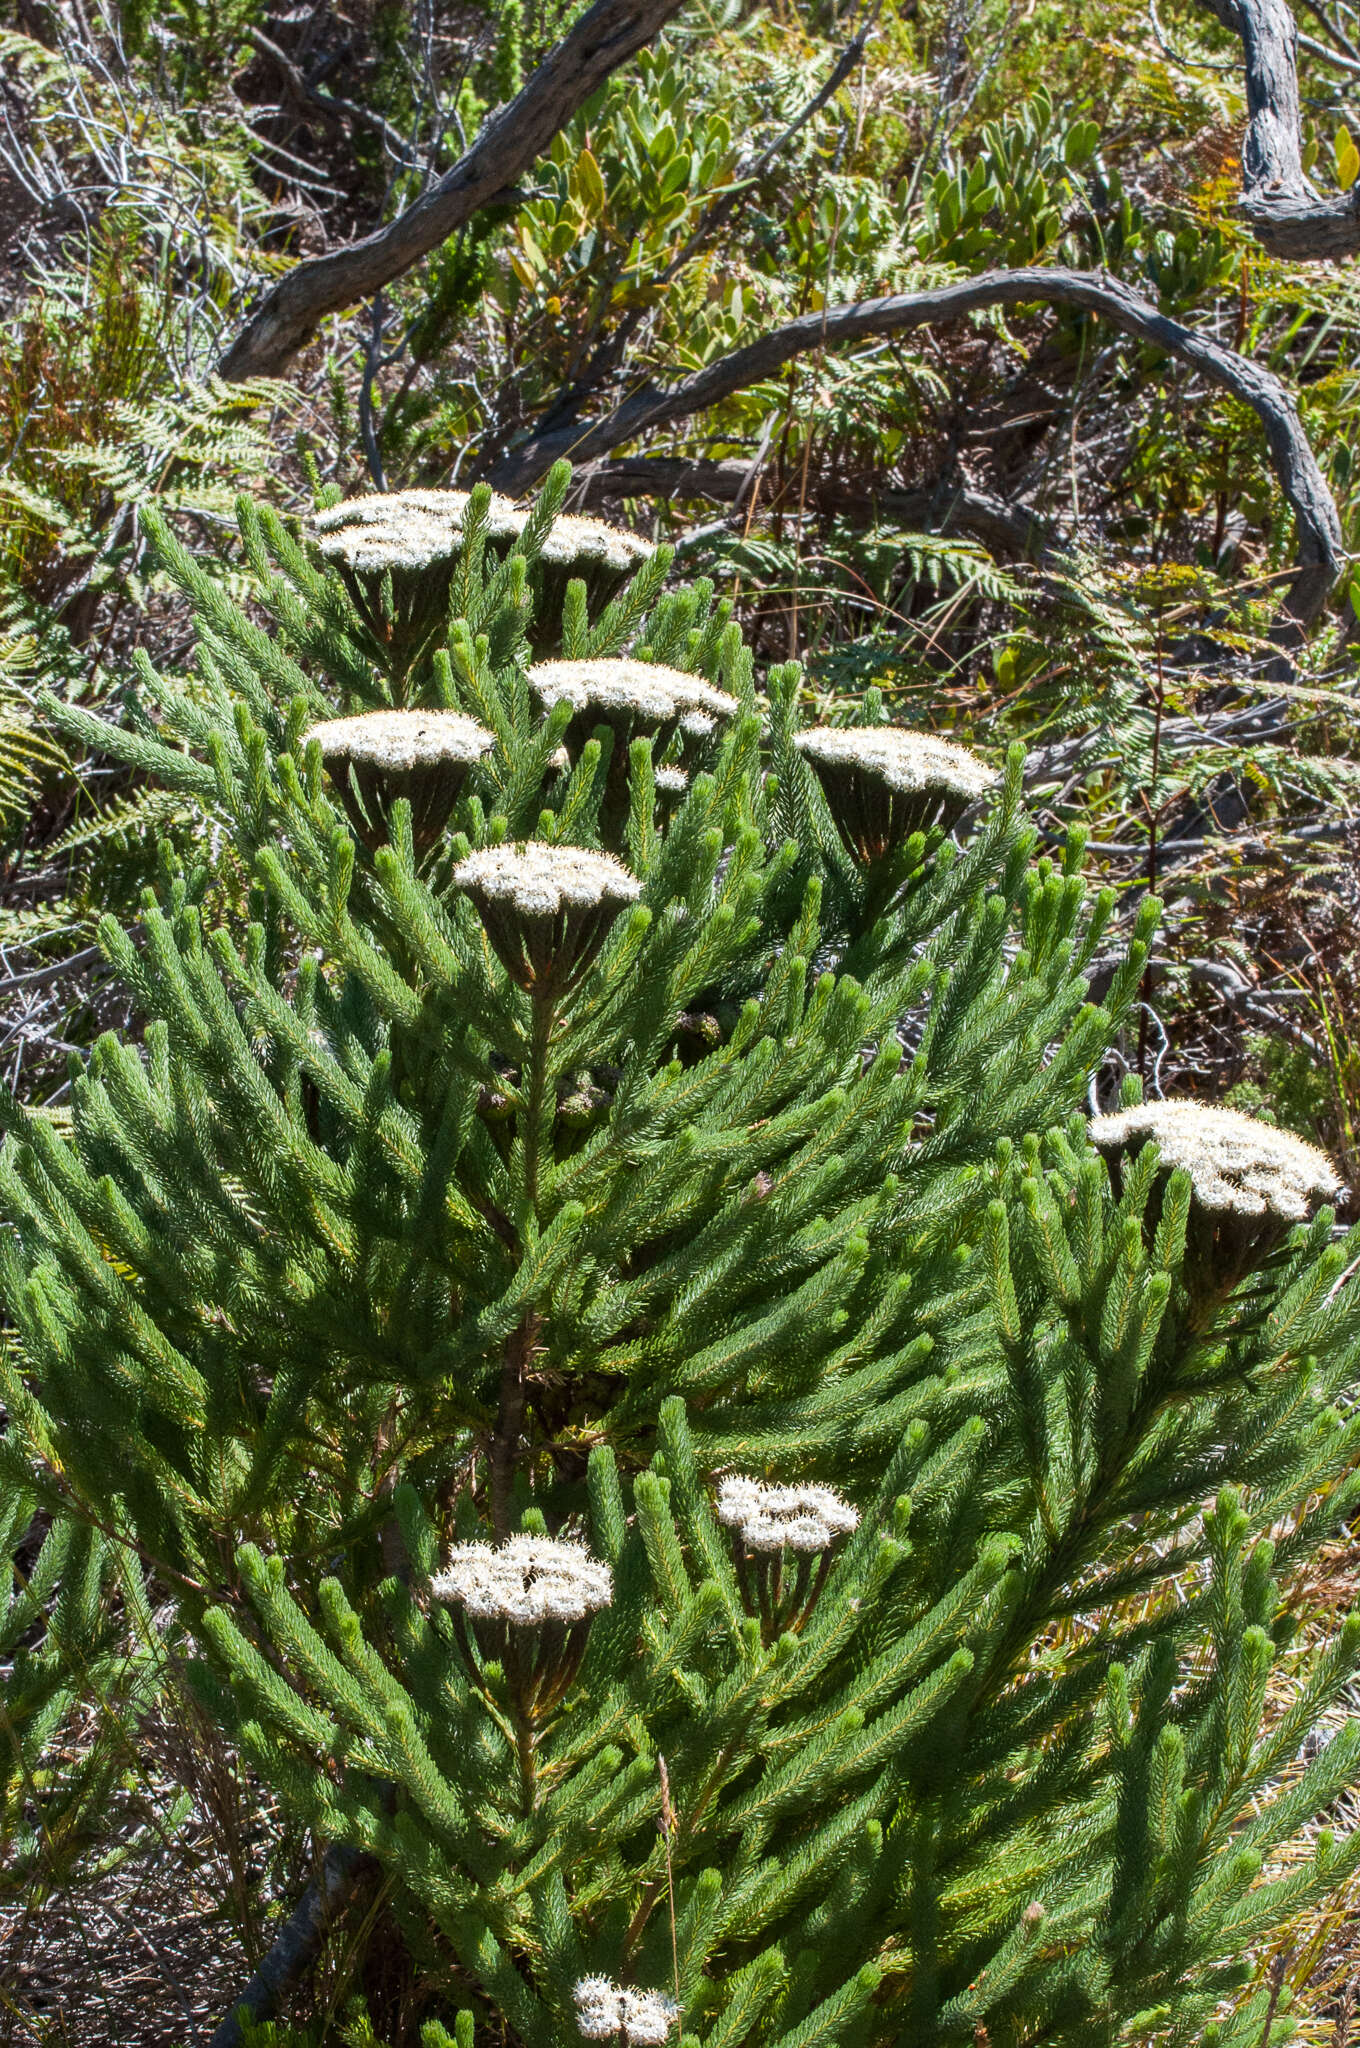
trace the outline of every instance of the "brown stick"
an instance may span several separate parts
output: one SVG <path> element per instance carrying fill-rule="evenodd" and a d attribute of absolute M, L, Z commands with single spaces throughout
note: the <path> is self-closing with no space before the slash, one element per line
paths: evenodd
<path fill-rule="evenodd" d="M 1315 620 L 1343 567 L 1344 542 L 1337 508 L 1300 421 L 1293 396 L 1275 374 L 1201 331 L 1172 320 L 1138 292 L 1101 272 L 1035 267 L 984 274 L 927 291 L 838 306 L 791 321 L 668 387 L 650 381 L 602 418 L 539 434 L 501 459 L 488 474 L 494 487 L 514 493 L 529 489 L 559 457 L 589 462 L 654 429 L 702 411 L 770 376 L 808 350 L 912 330 L 995 306 L 1014 307 L 1047 303 L 1071 306 L 1098 315 L 1123 331 L 1164 350 L 1249 406 L 1261 420 L 1276 478 L 1295 515 L 1299 540 L 1288 595 L 1289 609 L 1299 626 Z"/>
<path fill-rule="evenodd" d="M 597 0 L 530 76 L 516 99 L 491 114 L 467 154 L 391 223 L 367 237 L 295 266 L 267 295 L 220 360 L 217 373 L 229 382 L 279 374 L 311 337 L 322 318 L 367 298 L 404 273 L 513 183 L 540 156 L 581 105 L 611 73 L 646 45 L 679 8 L 682 0 Z"/>

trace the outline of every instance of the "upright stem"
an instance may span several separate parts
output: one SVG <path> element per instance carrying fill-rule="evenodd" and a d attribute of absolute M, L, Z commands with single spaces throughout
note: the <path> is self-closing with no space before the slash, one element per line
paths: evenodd
<path fill-rule="evenodd" d="M 1160 756 L 1165 704 L 1163 622 L 1159 608 L 1156 653 L 1155 709 L 1151 769 L 1151 798 L 1149 818 L 1148 885 L 1150 893 L 1155 894 L 1158 880 L 1157 857 L 1157 822 L 1159 810 L 1159 788 Z"/>
<path fill-rule="evenodd" d="M 678 1839 L 687 1848 L 699 1831 L 699 1825 L 710 1803 L 721 1788 L 724 1776 L 740 1738 L 735 1736 L 718 1750 L 707 1778 L 692 1807 L 683 1813 L 673 1813 L 673 1825 L 663 1835 L 668 1875 L 673 1882 L 672 1842 Z M 666 1888 L 667 1880 L 658 1877 L 649 1881 L 623 1939 L 622 1952 L 625 1959 L 631 1957 L 657 1902 Z M 669 1785 L 667 1781 L 667 1798 L 669 1802 Z"/>
<path fill-rule="evenodd" d="M 532 1724 L 524 1713 L 520 1712 L 516 1718 L 516 1746 L 521 1784 L 521 1799 L 524 1813 L 533 1813 L 537 1795 L 535 1731 Z"/>
<path fill-rule="evenodd" d="M 497 1419 L 491 1442 L 489 1458 L 492 1523 L 498 1538 L 503 1542 L 510 1536 L 510 1504 L 516 1460 L 520 1449 L 527 1392 L 527 1375 L 542 1327 L 542 1316 L 536 1311 L 529 1311 L 505 1342 Z"/>
<path fill-rule="evenodd" d="M 550 987 L 546 990 L 534 990 L 531 996 L 532 1015 L 527 1086 L 524 1091 L 525 1123 L 523 1134 L 525 1195 L 527 1205 L 536 1207 L 543 1119 L 548 1075 L 548 1055 L 555 1014 L 555 993 Z"/>
<path fill-rule="evenodd" d="M 527 1639 L 511 1623 L 506 1626 L 507 1650 L 505 1670 L 512 1701 L 517 1759 L 519 1766 L 523 1811 L 532 1812 L 536 1797 L 536 1747 L 534 1721 L 533 1657 Z"/>
<path fill-rule="evenodd" d="M 521 1444 L 527 1392 L 527 1376 L 542 1328 L 542 1313 L 531 1308 L 507 1338 L 504 1346 L 498 1412 L 489 1453 L 491 1512 L 496 1536 L 503 1542 L 510 1534 L 510 1505 L 514 1471 Z M 533 992 L 530 1048 L 523 1090 L 524 1118 L 522 1137 L 526 1210 L 536 1209 L 541 1144 L 548 1075 L 548 1053 L 554 1019 L 554 993 L 550 990 Z"/>

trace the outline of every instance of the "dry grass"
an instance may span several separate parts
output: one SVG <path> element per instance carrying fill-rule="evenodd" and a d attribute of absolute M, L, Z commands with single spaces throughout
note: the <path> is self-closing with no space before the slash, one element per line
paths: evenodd
<path fill-rule="evenodd" d="M 83 1885 L 0 1910 L 0 2043 L 9 2048 L 28 2043 L 78 2048 L 157 2048 L 206 2039 L 250 1971 L 239 1937 L 207 1881 L 212 1867 L 202 1835 L 186 1829 L 170 1846 Z"/>
<path fill-rule="evenodd" d="M 305 1881 L 297 1844 L 281 1840 L 271 1802 L 246 1775 L 220 1736 L 172 1683 L 161 1711 L 139 1732 L 104 1834 L 93 1849 L 69 1858 L 56 1843 L 45 1866 L 20 1889 L 0 1883 L 0 2048 L 175 2048 L 207 2039 L 269 1943 L 268 1919 L 275 1900 L 289 1905 Z M 68 1732 L 62 1748 L 69 1761 L 100 1733 L 92 1720 Z"/>

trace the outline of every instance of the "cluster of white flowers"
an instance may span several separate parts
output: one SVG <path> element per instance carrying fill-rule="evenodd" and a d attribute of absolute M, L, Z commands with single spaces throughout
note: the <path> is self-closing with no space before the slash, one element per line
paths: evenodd
<path fill-rule="evenodd" d="M 316 723 L 305 733 L 304 744 L 316 739 L 325 758 L 353 761 L 398 772 L 446 763 L 471 764 L 495 745 L 494 734 L 469 717 L 450 711 L 378 711 Z"/>
<path fill-rule="evenodd" d="M 612 1576 L 609 1566 L 591 1556 L 581 1543 L 520 1534 L 511 1537 L 501 1546 L 473 1542 L 454 1547 L 444 1570 L 433 1578 L 430 1589 L 436 1598 L 455 1602 L 474 1618 L 533 1625 L 550 1620 L 572 1624 L 609 1605 L 612 1597 Z"/>
<path fill-rule="evenodd" d="M 1129 1149 L 1149 1139 L 1157 1144 L 1163 1166 L 1188 1172 L 1195 1196 L 1205 1209 L 1259 1219 L 1268 1215 L 1289 1223 L 1307 1220 L 1317 1203 L 1337 1197 L 1344 1187 L 1327 1155 L 1290 1133 L 1230 1109 L 1206 1106 L 1187 1099 L 1151 1102 L 1090 1120 L 1088 1130 L 1092 1143 L 1104 1151 Z"/>
<path fill-rule="evenodd" d="M 377 493 L 345 501 L 314 516 L 310 525 L 322 555 L 356 571 L 373 572 L 391 568 L 418 570 L 456 554 L 461 549 L 469 492 L 451 490 L 417 489 L 391 493 Z M 654 552 L 653 543 L 597 519 L 564 514 L 553 521 L 540 554 L 547 564 L 563 565 L 600 563 L 621 574 L 634 570 Z M 517 541 L 530 517 L 532 509 L 493 493 L 488 512 L 487 532 L 491 541 Z"/>
<path fill-rule="evenodd" d="M 879 776 L 891 791 L 902 795 L 935 790 L 972 802 L 998 781 L 997 773 L 968 748 L 931 734 L 889 726 L 850 728 L 811 728 L 795 735 L 794 745 L 816 765 L 858 767 Z"/>
<path fill-rule="evenodd" d="M 374 494 L 342 502 L 314 516 L 311 524 L 321 555 L 356 572 L 380 572 L 387 569 L 420 570 L 458 553 L 462 545 L 463 527 L 469 493 L 431 489 Z M 526 514 L 506 498 L 493 494 L 489 510 L 489 537 L 513 540 L 521 532 Z"/>
<path fill-rule="evenodd" d="M 661 1993 L 625 1989 L 602 1977 L 588 1977 L 577 1982 L 573 1993 L 580 2035 L 589 2040 L 606 2040 L 622 2030 L 630 2043 L 659 2048 L 667 2039 L 680 2014 L 675 1999 Z"/>
<path fill-rule="evenodd" d="M 526 917 L 553 917 L 563 910 L 585 910 L 611 901 L 621 904 L 637 900 L 641 884 L 614 857 L 569 845 L 556 846 L 532 841 L 483 849 L 468 856 L 453 872 L 454 883 L 489 902 L 508 902 Z"/>
<path fill-rule="evenodd" d="M 587 516 L 564 514 L 554 520 L 542 549 L 542 560 L 553 565 L 569 565 L 597 562 L 618 573 L 632 573 L 654 553 L 654 544 L 612 524 Z"/>
<path fill-rule="evenodd" d="M 831 1489 L 819 1486 L 772 1486 L 742 1475 L 729 1475 L 720 1481 L 716 1516 L 721 1525 L 736 1529 L 748 1550 L 773 1551 L 786 1547 L 798 1552 L 825 1550 L 836 1537 L 853 1531 L 859 1524 L 858 1512 Z"/>
<path fill-rule="evenodd" d="M 528 670 L 529 679 L 547 709 L 565 698 L 577 713 L 589 708 L 605 713 L 622 710 L 656 722 L 685 717 L 687 728 L 696 715 L 716 718 L 732 716 L 739 708 L 737 700 L 699 677 L 661 665 L 621 658 L 546 661 Z"/>
<path fill-rule="evenodd" d="M 671 794 L 683 793 L 688 787 L 689 779 L 684 769 L 677 765 L 663 765 L 655 770 L 654 781 L 656 789 Z"/>

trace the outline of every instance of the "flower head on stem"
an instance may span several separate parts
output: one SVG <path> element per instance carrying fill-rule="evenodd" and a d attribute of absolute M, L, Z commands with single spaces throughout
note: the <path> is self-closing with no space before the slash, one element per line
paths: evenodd
<path fill-rule="evenodd" d="M 718 1522 L 731 1530 L 738 1578 L 749 1613 L 758 1613 L 767 1642 L 786 1632 L 800 1630 L 811 1615 L 825 1583 L 837 1543 L 858 1526 L 859 1513 L 834 1490 L 820 1486 L 779 1486 L 731 1473 L 720 1481 L 716 1511 Z M 786 1552 L 796 1559 L 792 1571 L 786 1570 Z"/>

